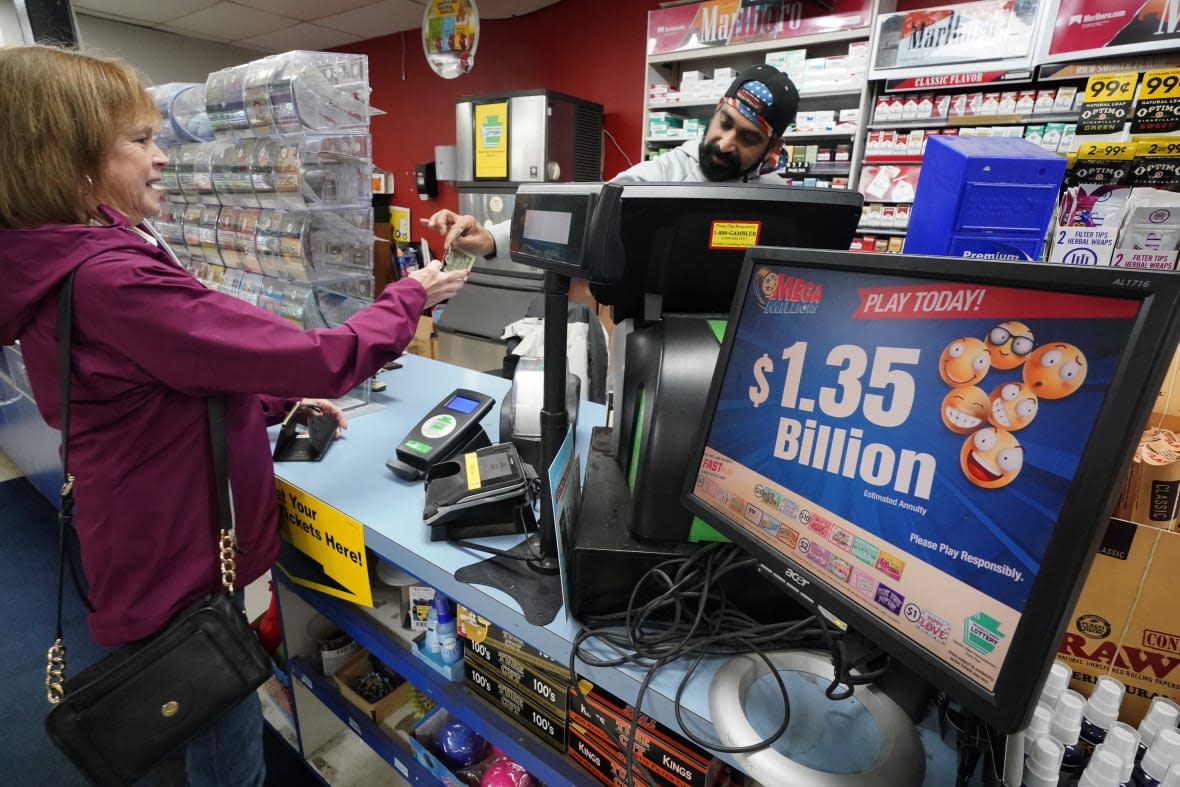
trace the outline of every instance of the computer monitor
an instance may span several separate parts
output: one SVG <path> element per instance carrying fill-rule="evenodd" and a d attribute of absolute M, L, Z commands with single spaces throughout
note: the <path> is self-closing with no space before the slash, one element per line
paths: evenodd
<path fill-rule="evenodd" d="M 762 570 L 829 611 L 1002 732 L 1014 731 L 1024 724 L 1060 640 L 1151 406 L 1176 347 L 1180 276 L 1120 269 L 754 248 L 746 256 L 683 491 L 684 505 L 759 559 Z"/>
<path fill-rule="evenodd" d="M 628 318 L 657 319 L 660 313 L 727 313 L 746 249 L 754 245 L 847 250 L 860 218 L 864 198 L 855 191 L 812 188 L 789 188 L 772 184 L 719 183 L 607 183 L 599 196 L 587 252 L 590 288 L 599 302 L 610 305 L 615 322 Z"/>

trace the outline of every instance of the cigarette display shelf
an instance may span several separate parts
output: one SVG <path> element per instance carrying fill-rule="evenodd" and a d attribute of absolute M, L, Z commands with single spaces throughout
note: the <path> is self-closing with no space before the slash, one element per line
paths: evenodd
<path fill-rule="evenodd" d="M 924 129 L 931 128 L 949 128 L 970 126 L 1017 125 L 1031 125 L 1054 122 L 1075 123 L 1079 118 L 1075 111 L 1065 113 L 1054 113 L 999 115 L 967 115 L 950 118 L 927 118 L 890 121 L 874 121 L 867 124 L 868 130 Z"/>
<path fill-rule="evenodd" d="M 783 139 L 788 142 L 795 140 L 851 139 L 858 133 L 854 128 L 846 130 L 793 131 L 784 134 Z M 699 134 L 674 137 L 648 137 L 645 141 L 651 146 L 668 145 L 679 145 L 686 141 L 701 139 Z"/>
<path fill-rule="evenodd" d="M 388 733 L 355 711 L 311 664 L 311 655 L 314 645 L 306 635 L 307 623 L 317 614 L 329 620 L 377 658 L 454 716 L 459 718 L 488 742 L 498 747 L 543 783 L 553 785 L 592 785 L 597 783 L 589 774 L 567 757 L 540 743 L 536 737 L 462 684 L 447 681 L 432 667 L 413 654 L 403 631 L 390 629 L 368 614 L 365 608 L 294 584 L 280 571 L 274 571 L 286 651 L 292 655 L 293 681 L 309 691 L 386 760 L 401 771 L 399 762 L 407 756 Z M 304 715 L 296 695 L 296 719 L 303 738 Z M 425 783 L 432 784 L 438 781 L 427 773 Z"/>
<path fill-rule="evenodd" d="M 882 235 L 889 236 L 898 236 L 903 237 L 907 234 L 907 229 L 893 228 L 887 228 L 868 226 L 858 226 L 856 232 L 859 234 Z"/>
<path fill-rule="evenodd" d="M 648 109 L 654 111 L 674 111 L 679 110 L 695 113 L 710 113 L 716 106 L 717 102 L 714 98 L 705 100 L 681 101 L 653 101 L 648 103 Z M 850 89 L 807 91 L 800 91 L 800 105 L 806 107 L 812 105 L 818 105 L 826 100 L 858 97 L 861 93 L 860 88 Z"/>
<path fill-rule="evenodd" d="M 864 157 L 864 164 L 896 164 L 921 165 L 923 160 L 922 157 L 906 156 L 873 155 Z"/>
<path fill-rule="evenodd" d="M 648 54 L 645 65 L 645 85 L 681 86 L 683 73 L 696 71 L 711 74 L 718 69 L 742 70 L 754 65 L 769 62 L 768 55 L 789 50 L 806 50 L 806 57 L 821 59 L 845 55 L 849 52 L 849 45 L 868 41 L 870 27 L 856 28 L 720 46 L 691 46 L 676 51 Z M 650 94 L 644 105 L 642 160 L 689 140 L 700 139 L 721 95 L 733 77 L 721 76 L 708 94 L 681 95 L 682 100 L 666 101 Z M 819 83 L 810 89 L 796 77 L 800 93 L 800 115 L 815 111 L 856 110 L 856 117 L 863 120 L 869 105 L 868 85 L 862 77 L 851 84 L 834 81 L 829 84 Z M 864 136 L 858 119 L 857 125 L 837 130 L 794 130 L 783 134 L 786 144 L 830 141 L 849 142 L 850 148 L 849 182 L 855 183 Z M 650 133 L 653 113 L 665 113 L 694 127 L 690 133 L 674 136 L 657 136 Z"/>

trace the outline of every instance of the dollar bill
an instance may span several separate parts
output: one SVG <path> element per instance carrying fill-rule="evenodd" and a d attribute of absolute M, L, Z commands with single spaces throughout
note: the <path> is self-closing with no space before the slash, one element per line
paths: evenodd
<path fill-rule="evenodd" d="M 476 257 L 461 250 L 453 246 L 451 246 L 443 257 L 443 270 L 468 270 L 475 264 Z"/>

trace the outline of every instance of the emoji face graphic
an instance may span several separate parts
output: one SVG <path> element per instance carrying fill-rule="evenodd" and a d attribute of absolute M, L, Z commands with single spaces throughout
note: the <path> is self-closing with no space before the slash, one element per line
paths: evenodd
<path fill-rule="evenodd" d="M 1085 357 L 1077 347 L 1063 342 L 1051 342 L 1037 349 L 1028 357 L 1023 370 L 1023 379 L 1036 396 L 1045 399 L 1061 399 L 1075 392 L 1084 382 L 1087 366 Z"/>
<path fill-rule="evenodd" d="M 995 427 L 1009 431 L 1015 431 L 1023 428 L 1031 422 L 1037 413 L 1038 399 L 1029 386 L 1018 382 L 1008 382 L 1002 384 L 991 392 L 988 420 Z"/>
<path fill-rule="evenodd" d="M 963 337 L 954 340 L 944 348 L 939 360 L 939 373 L 945 383 L 952 386 L 967 386 L 980 382 L 990 369 L 991 361 L 987 348 L 982 340 L 972 337 Z"/>
<path fill-rule="evenodd" d="M 760 277 L 760 284 L 762 292 L 767 298 L 772 297 L 777 289 L 778 281 L 778 275 L 762 270 Z"/>
<path fill-rule="evenodd" d="M 1005 370 L 1013 369 L 1021 365 L 1034 348 L 1035 342 L 1032 331 L 1023 323 L 1015 321 L 1005 321 L 995 326 L 989 331 L 985 341 L 991 360 L 991 366 L 996 369 Z"/>
<path fill-rule="evenodd" d="M 958 434 L 968 434 L 983 425 L 988 416 L 989 400 L 985 392 L 977 386 L 966 385 L 953 388 L 946 396 L 942 402 L 940 414 L 945 427 Z"/>
<path fill-rule="evenodd" d="M 1013 481 L 1020 472 L 1023 462 L 1023 451 L 1017 439 L 1006 431 L 988 426 L 980 429 L 969 436 L 962 447 L 960 461 L 964 474 L 974 485 L 986 489 L 996 489 L 1007 485 Z"/>

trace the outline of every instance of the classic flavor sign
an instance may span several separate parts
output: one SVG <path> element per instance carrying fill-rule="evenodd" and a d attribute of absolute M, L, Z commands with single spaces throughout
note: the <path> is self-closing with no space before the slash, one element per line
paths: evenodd
<path fill-rule="evenodd" d="M 1054 59 L 1085 57 L 1097 57 L 1127 53 L 1175 48 L 1180 38 L 1180 4 L 1167 0 L 1061 0 L 1048 47 L 1048 57 Z"/>
<path fill-rule="evenodd" d="M 871 3 L 867 0 L 834 0 L 831 11 L 826 13 L 817 4 L 796 0 L 707 0 L 703 2 L 650 11 L 648 18 L 648 54 L 661 54 L 696 48 L 727 46 L 743 43 L 784 39 L 805 35 L 858 28 L 869 25 Z"/>

